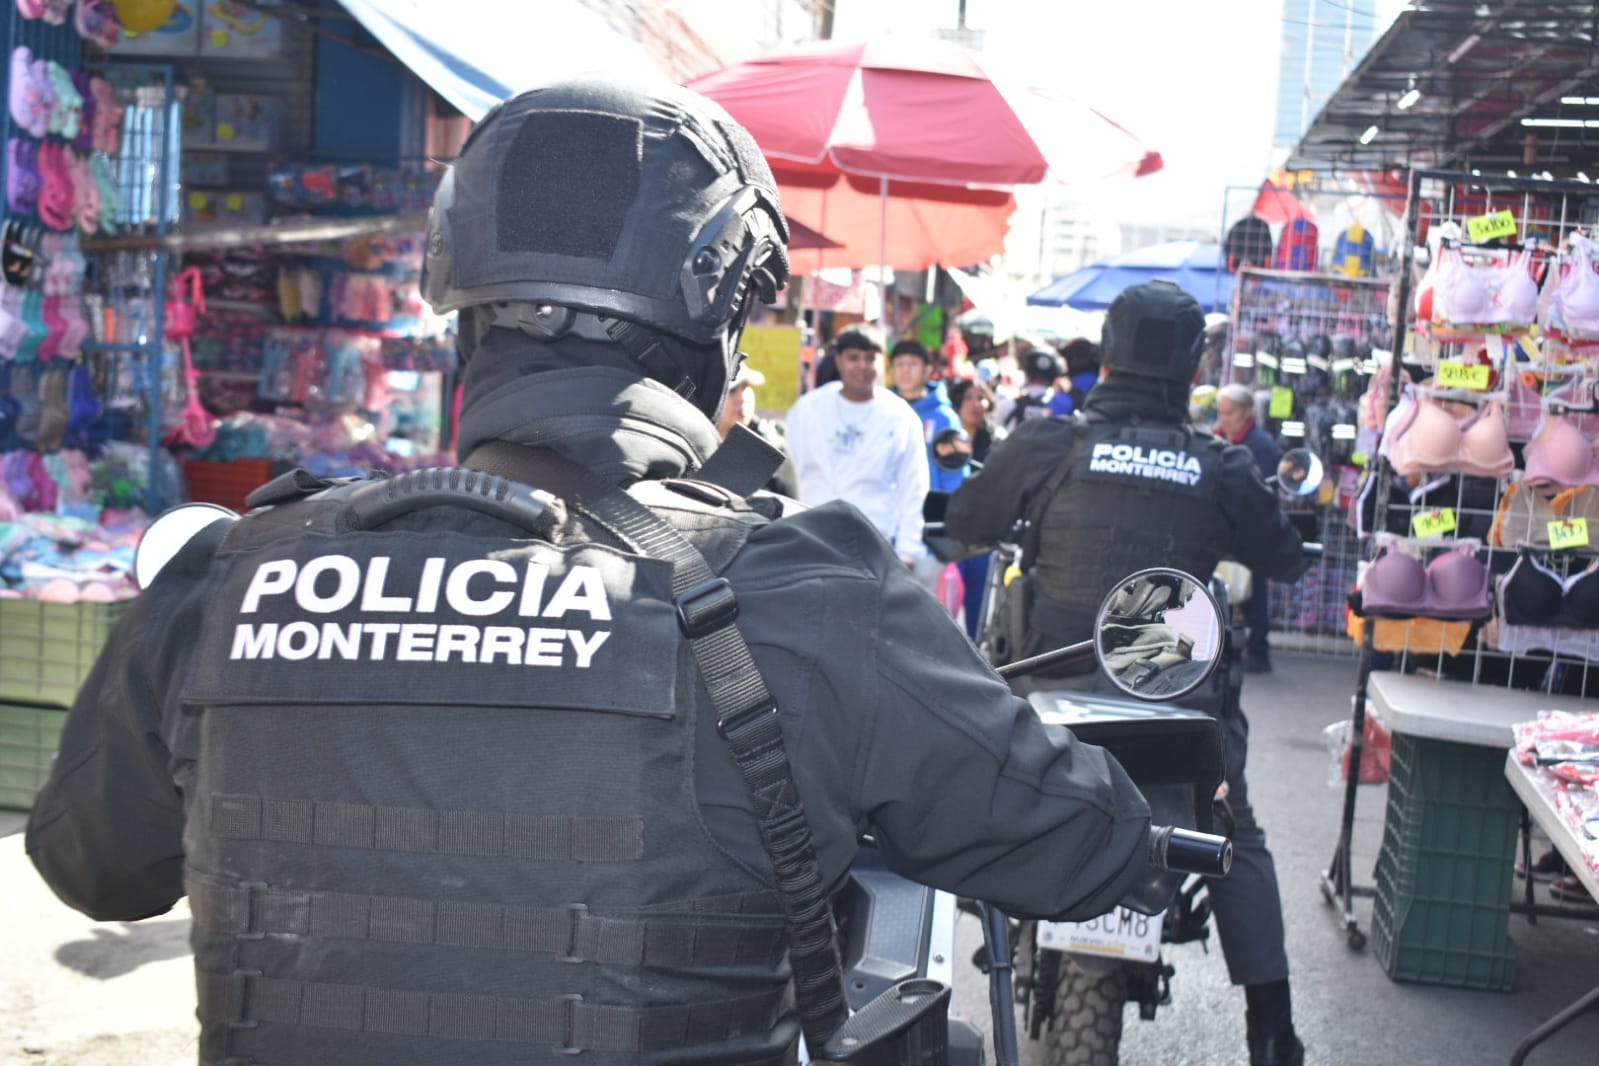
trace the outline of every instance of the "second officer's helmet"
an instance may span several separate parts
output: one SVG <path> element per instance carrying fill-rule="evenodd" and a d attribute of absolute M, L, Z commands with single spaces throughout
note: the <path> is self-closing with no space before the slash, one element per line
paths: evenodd
<path fill-rule="evenodd" d="M 1179 383 L 1186 388 L 1193 380 L 1205 347 L 1205 314 L 1195 298 L 1170 281 L 1156 280 L 1127 288 L 1111 304 L 1104 323 L 1100 351 L 1100 364 L 1112 371 Z"/>
<path fill-rule="evenodd" d="M 718 105 L 695 92 L 667 82 L 580 78 L 525 91 L 495 107 L 477 124 L 438 189 L 429 219 L 421 293 L 437 313 L 459 310 L 462 355 L 469 358 L 487 328 L 517 328 L 540 340 L 571 333 L 621 344 L 639 360 L 643 373 L 687 396 L 713 417 L 739 361 L 738 339 L 754 300 L 772 301 L 788 279 L 787 228 L 771 172 L 750 134 Z"/>

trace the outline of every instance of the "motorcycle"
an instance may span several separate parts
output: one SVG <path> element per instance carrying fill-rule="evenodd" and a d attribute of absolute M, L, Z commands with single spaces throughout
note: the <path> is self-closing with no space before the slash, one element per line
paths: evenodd
<path fill-rule="evenodd" d="M 1176 972 L 1168 948 L 1187 943 L 1209 944 L 1211 909 L 1204 876 L 1186 878 L 1169 908 L 1154 918 L 1123 908 L 1080 924 L 1023 920 L 1008 931 L 1008 943 L 1029 1040 L 1045 1044 L 1045 1061 L 1052 1065 L 1116 1066 L 1126 1006 L 1136 1002 L 1141 1020 L 1150 1021 L 1171 1001 L 1171 980 Z M 1026 626 L 1028 579 L 1020 569 L 1022 530 L 1020 523 L 993 551 L 978 627 L 979 648 L 1004 677 L 1019 677 L 1039 668 L 1041 658 L 1013 662 Z M 1138 706 L 1124 697 L 1149 700 L 1152 693 L 1127 686 L 1125 676 L 1106 670 L 1099 679 L 1113 684 L 1112 692 L 1091 693 L 1074 688 L 1033 692 L 1026 698 L 1044 721 L 1065 725 L 1086 741 L 1103 743 L 1097 733 L 1104 723 L 1159 715 L 1175 730 L 1183 721 L 1211 720 L 1207 714 L 1169 704 Z M 1217 702 L 1238 701 L 1244 632 L 1229 595 L 1242 571 L 1242 596 L 1249 596 L 1249 571 L 1234 563 L 1231 575 L 1219 570 L 1208 582 L 1209 607 L 1221 621 L 1207 680 Z M 1119 757 L 1145 793 L 1155 819 L 1208 831 L 1215 821 L 1232 832 L 1223 786 L 1209 800 L 1192 808 L 1192 821 L 1182 820 L 1190 796 L 1180 788 L 1171 795 L 1159 777 L 1160 752 L 1144 748 Z M 1323 464 L 1306 448 L 1287 452 L 1269 483 L 1284 499 L 1314 495 L 1323 480 Z M 944 500 L 930 500 L 923 513 L 929 524 L 928 545 L 940 559 L 955 559 L 972 550 L 946 537 L 941 524 Z M 993 944 L 987 942 L 974 961 L 988 973 L 999 956 Z M 1174 701 L 1202 687 L 1197 685 L 1158 698 Z M 1107 632 L 1103 607 L 1095 631 L 1102 640 Z M 1320 545 L 1306 545 L 1307 552 L 1319 555 Z"/>

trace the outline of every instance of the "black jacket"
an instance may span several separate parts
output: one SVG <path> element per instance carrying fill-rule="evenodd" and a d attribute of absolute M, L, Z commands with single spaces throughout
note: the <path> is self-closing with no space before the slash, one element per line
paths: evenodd
<path fill-rule="evenodd" d="M 717 563 L 741 601 L 738 623 L 780 709 L 783 729 L 824 877 L 832 884 L 848 870 L 862 833 L 873 833 L 889 866 L 910 877 L 959 894 L 993 900 L 1019 914 L 1085 917 L 1109 910 L 1142 871 L 1148 831 L 1148 807 L 1120 767 L 1102 750 L 1078 743 L 1062 728 L 1045 726 L 983 662 L 965 636 L 856 509 L 838 502 L 758 525 L 732 558 Z M 194 775 L 177 740 L 191 718 L 178 697 L 197 666 L 196 640 L 213 608 L 205 596 L 218 537 L 202 535 L 176 558 L 119 623 L 68 717 L 59 757 L 30 817 L 26 845 L 34 864 L 64 902 L 100 920 L 130 920 L 166 912 L 183 894 L 185 797 L 179 785 Z M 540 440 L 622 483 L 691 473 L 716 447 L 714 429 L 698 411 L 665 389 L 608 366 L 552 368 L 539 353 L 501 352 L 490 370 L 481 351 L 468 374 L 463 439 Z M 713 726 L 700 730 L 692 784 L 704 825 L 735 862 L 769 873 L 740 775 Z M 481 516 L 449 511 L 432 530 L 480 531 Z M 693 507 L 671 519 L 693 539 Z M 505 366 L 540 372 L 533 386 Z M 262 752 L 255 758 L 294 758 L 293 752 Z"/>
<path fill-rule="evenodd" d="M 1014 525 L 1029 513 L 1036 496 L 1078 441 L 1081 423 L 1071 418 L 1027 421 L 995 447 L 981 471 L 963 483 L 948 503 L 945 528 L 954 539 L 974 545 L 992 544 L 1007 537 Z M 1263 577 L 1294 580 L 1305 568 L 1300 537 L 1282 513 L 1274 492 L 1265 485 L 1248 448 L 1234 445 L 1222 452 L 1218 503 L 1232 533 L 1232 543 L 1222 550 Z M 1128 423 L 1137 420 L 1149 425 L 1180 426 L 1187 421 L 1185 397 L 1177 391 L 1165 393 L 1155 384 L 1116 374 L 1089 392 L 1082 417 L 1091 422 Z M 1160 559 L 1150 559 L 1145 565 L 1160 565 Z"/>

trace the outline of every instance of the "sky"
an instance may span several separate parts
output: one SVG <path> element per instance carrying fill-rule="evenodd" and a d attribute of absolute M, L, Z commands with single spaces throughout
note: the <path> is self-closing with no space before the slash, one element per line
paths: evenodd
<path fill-rule="evenodd" d="M 1035 84 L 1049 86 L 1084 101 L 1131 131 L 1165 158 L 1164 171 L 1141 179 L 1118 181 L 1081 192 L 1120 221 L 1166 222 L 1218 228 L 1227 185 L 1255 186 L 1269 172 L 1280 53 L 1284 29 L 1303 33 L 1301 26 L 1283 23 L 1283 0 L 1070 0 L 1050 4 L 1027 0 L 966 0 L 966 25 L 985 31 L 982 53 L 990 63 L 1003 63 Z M 844 39 L 883 33 L 926 33 L 935 28 L 955 26 L 959 0 L 838 0 L 833 36 Z M 1379 35 L 1405 5 L 1405 0 L 1376 0 Z"/>

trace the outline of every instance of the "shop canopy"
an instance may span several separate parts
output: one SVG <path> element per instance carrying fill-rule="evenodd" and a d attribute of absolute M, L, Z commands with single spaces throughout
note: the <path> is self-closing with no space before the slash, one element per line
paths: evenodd
<path fill-rule="evenodd" d="M 1519 0 L 1484 3 L 1473 0 L 1430 0 L 1404 9 L 1317 116 L 1288 161 L 1288 169 L 1375 171 L 1420 167 L 1571 176 L 1595 167 L 1599 154 L 1599 3 Z"/>
<path fill-rule="evenodd" d="M 338 0 L 397 59 L 474 122 L 498 102 L 520 90 L 564 76 L 603 70 L 651 70 L 667 76 L 673 75 L 642 44 L 618 31 L 603 16 L 582 3 L 540 3 L 536 17 L 526 16 L 514 5 L 494 0 Z M 512 17 L 532 23 L 532 29 L 509 32 L 505 22 Z"/>
<path fill-rule="evenodd" d="M 1126 253 L 1081 268 L 1054 281 L 1026 298 L 1029 305 L 1064 306 L 1084 311 L 1106 310 L 1119 294 L 1128 287 L 1155 280 L 1168 280 L 1178 285 L 1195 298 L 1206 312 L 1226 308 L 1236 277 L 1222 269 L 1221 247 L 1217 244 L 1192 241 L 1173 241 Z"/>

